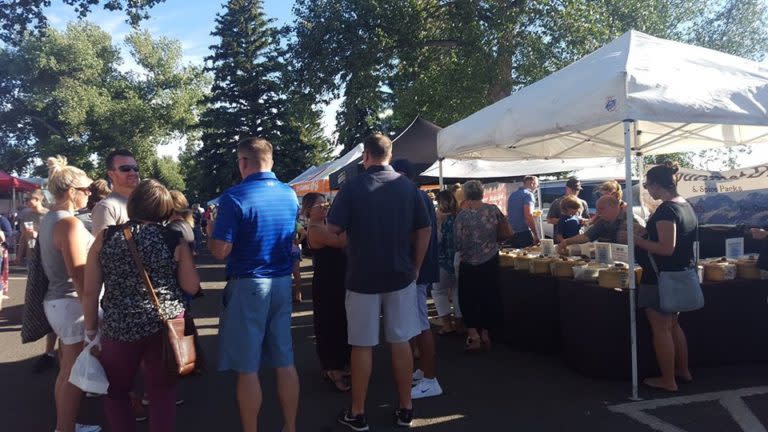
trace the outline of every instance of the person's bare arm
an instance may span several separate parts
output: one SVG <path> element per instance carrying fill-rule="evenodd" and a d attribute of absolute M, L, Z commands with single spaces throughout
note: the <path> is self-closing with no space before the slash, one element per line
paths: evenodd
<path fill-rule="evenodd" d="M 186 293 L 192 295 L 196 294 L 200 288 L 200 279 L 196 268 L 195 267 L 194 260 L 191 249 L 187 243 L 182 240 L 175 250 L 175 258 L 178 262 L 177 273 L 177 280 L 181 289 Z"/>
<path fill-rule="evenodd" d="M 232 250 L 232 243 L 220 240 L 213 239 L 212 236 L 215 221 L 208 222 L 207 228 L 208 242 L 207 240 L 208 249 L 216 259 L 221 260 L 225 260 L 230 254 Z"/>
<path fill-rule="evenodd" d="M 523 207 L 523 212 L 526 223 L 532 233 L 534 243 L 538 243 L 538 239 L 539 240 L 535 222 L 532 212 L 532 208 L 530 204 L 525 204 Z"/>
<path fill-rule="evenodd" d="M 657 221 L 656 223 L 659 241 L 655 242 L 635 235 L 635 245 L 656 255 L 663 256 L 669 256 L 673 255 L 676 244 L 676 226 L 674 221 L 666 220 Z"/>
<path fill-rule="evenodd" d="M 328 228 L 324 228 L 320 226 L 311 226 L 308 232 L 308 236 L 310 244 L 310 247 L 317 248 L 328 246 L 335 248 L 344 248 L 347 244 L 347 239 L 343 232 L 339 234 L 330 232 Z"/>
<path fill-rule="evenodd" d="M 101 265 L 99 258 L 103 241 L 103 232 L 99 232 L 96 237 L 88 253 L 85 270 L 85 281 L 81 301 L 83 308 L 86 334 L 95 335 L 98 329 L 98 299 L 101 289 L 103 281 L 103 275 Z"/>

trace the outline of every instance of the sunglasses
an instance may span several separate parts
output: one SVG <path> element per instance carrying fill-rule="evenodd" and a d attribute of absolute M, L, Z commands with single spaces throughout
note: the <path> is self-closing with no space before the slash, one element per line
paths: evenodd
<path fill-rule="evenodd" d="M 137 174 L 139 171 L 139 167 L 136 165 L 122 165 L 118 167 L 118 171 L 125 173 L 132 171 L 136 172 Z"/>
<path fill-rule="evenodd" d="M 312 206 L 312 208 L 317 207 L 328 207 L 331 205 L 327 202 L 323 202 L 325 203 L 319 203 Z"/>
<path fill-rule="evenodd" d="M 77 190 L 87 195 L 90 195 L 91 193 L 90 187 L 73 187 L 73 189 Z"/>

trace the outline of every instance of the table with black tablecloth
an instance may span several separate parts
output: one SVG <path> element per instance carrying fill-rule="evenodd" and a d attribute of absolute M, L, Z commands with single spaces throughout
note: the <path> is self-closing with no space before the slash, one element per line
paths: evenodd
<path fill-rule="evenodd" d="M 500 283 L 505 316 L 504 340 L 514 349 L 543 353 L 559 353 L 567 364 L 580 373 L 597 378 L 626 379 L 631 378 L 630 318 L 629 291 L 601 288 L 595 283 L 537 275 L 501 268 Z M 690 367 L 768 362 L 768 281 L 735 280 L 723 282 L 705 282 L 702 287 L 706 303 L 702 310 L 680 314 L 680 322 L 688 338 Z M 640 377 L 658 374 L 648 321 L 643 310 L 637 310 L 638 362 Z"/>
<path fill-rule="evenodd" d="M 500 285 L 501 295 L 504 307 L 504 332 L 503 339 L 511 348 L 522 351 L 550 354 L 558 353 L 560 349 L 560 322 L 558 292 L 558 279 L 546 275 L 532 274 L 526 271 L 517 271 L 509 267 L 500 267 Z"/>
<path fill-rule="evenodd" d="M 688 339 L 690 367 L 717 366 L 742 363 L 768 362 L 768 303 L 768 282 L 736 280 L 724 282 L 707 282 L 702 285 L 706 306 L 700 310 L 680 314 L 680 323 Z M 630 336 L 629 325 L 630 314 L 628 290 L 620 291 L 602 288 L 593 283 L 570 280 L 560 282 L 560 321 L 564 361 L 576 370 L 590 376 L 609 378 L 631 378 Z M 650 329 L 644 310 L 639 310 L 637 315 L 638 363 L 640 376 L 652 376 L 658 374 L 652 343 Z"/>

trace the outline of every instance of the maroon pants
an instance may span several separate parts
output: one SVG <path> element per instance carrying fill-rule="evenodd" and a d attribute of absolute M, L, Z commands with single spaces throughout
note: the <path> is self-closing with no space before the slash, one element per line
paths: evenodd
<path fill-rule="evenodd" d="M 150 400 L 149 413 L 149 432 L 166 432 L 175 430 L 176 420 L 176 377 L 171 376 L 164 371 L 161 363 L 162 341 L 162 332 L 134 342 L 121 342 L 102 337 L 102 348 L 101 363 L 105 370 L 109 383 L 108 393 L 104 400 L 106 418 L 110 432 L 136 432 L 136 422 L 132 409 L 129 393 L 133 388 L 134 381 L 141 365 L 145 381 L 145 388 Z"/>

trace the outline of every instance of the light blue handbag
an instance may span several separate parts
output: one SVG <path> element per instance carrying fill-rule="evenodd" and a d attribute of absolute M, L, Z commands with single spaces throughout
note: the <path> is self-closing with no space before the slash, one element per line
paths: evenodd
<path fill-rule="evenodd" d="M 652 265 L 658 281 L 659 309 L 663 312 L 669 313 L 686 312 L 697 310 L 702 308 L 705 302 L 699 281 L 698 273 L 696 267 L 680 271 L 659 271 L 652 254 L 648 253 Z"/>

